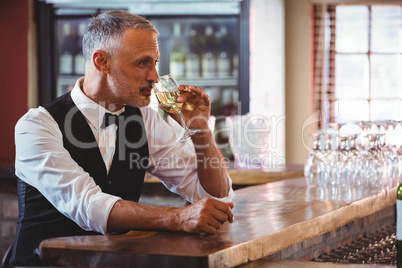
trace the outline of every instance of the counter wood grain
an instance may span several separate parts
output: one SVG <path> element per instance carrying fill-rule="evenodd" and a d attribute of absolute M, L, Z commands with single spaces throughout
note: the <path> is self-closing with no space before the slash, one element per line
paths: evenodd
<path fill-rule="evenodd" d="M 126 267 L 178 267 L 184 263 L 188 267 L 231 267 L 242 264 L 268 256 L 297 243 L 335 229 L 355 220 L 367 216 L 392 205 L 396 203 L 396 188 L 376 194 L 364 192 L 360 198 L 354 193 L 333 193 L 329 196 L 315 189 L 307 189 L 304 178 L 297 178 L 244 188 L 236 191 L 235 206 L 234 210 L 235 220 L 234 224 L 227 223 L 213 235 L 200 235 L 180 233 L 148 231 L 133 231 L 121 235 L 68 237 L 49 239 L 42 242 L 39 249 L 40 255 L 47 265 L 80 266 L 88 266 L 101 267 L 109 266 Z"/>

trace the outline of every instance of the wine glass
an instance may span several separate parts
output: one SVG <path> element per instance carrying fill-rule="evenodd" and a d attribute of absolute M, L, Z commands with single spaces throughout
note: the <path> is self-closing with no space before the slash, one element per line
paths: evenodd
<path fill-rule="evenodd" d="M 348 134 L 349 144 L 349 149 L 348 147 L 352 168 L 351 166 L 352 174 L 352 180 L 351 184 L 352 188 L 356 187 L 360 188 L 364 186 L 363 184 L 362 163 L 362 156 L 361 152 L 357 149 L 356 142 L 357 137 L 358 139 L 358 134 L 350 134 L 349 136 Z"/>
<path fill-rule="evenodd" d="M 325 159 L 325 176 L 324 180 L 329 188 L 333 190 L 334 189 L 338 187 L 338 179 L 339 177 L 337 173 L 337 169 L 335 168 L 337 161 L 337 152 L 336 145 L 334 145 L 338 142 L 334 142 L 334 138 L 336 139 L 337 135 L 332 133 L 327 133 L 325 136 L 325 148 L 323 156 L 323 159 Z"/>
<path fill-rule="evenodd" d="M 183 126 L 185 130 L 184 136 L 179 141 L 182 142 L 187 141 L 191 136 L 202 131 L 199 129 L 194 129 L 190 130 L 187 125 L 182 114 L 181 110 L 183 103 L 177 102 L 177 98 L 182 94 L 179 90 L 178 85 L 174 78 L 169 74 L 160 77 L 158 81 L 154 85 L 154 91 L 162 109 L 169 113 L 173 113 L 177 114 L 180 118 Z"/>
<path fill-rule="evenodd" d="M 362 120 L 364 121 L 359 121 L 355 122 L 361 129 L 361 134 L 359 138 L 359 149 L 363 151 L 369 150 L 368 149 L 368 144 L 367 135 L 372 132 L 370 131 L 371 127 L 371 123 L 370 121 L 366 121 Z"/>
<path fill-rule="evenodd" d="M 354 193 L 357 198 L 361 198 L 365 192 L 365 184 L 363 166 L 363 156 L 361 152 L 357 148 L 356 144 L 356 140 L 359 135 L 355 134 L 349 134 L 348 137 L 349 145 L 348 147 L 350 163 L 349 167 L 351 172 L 350 188 Z"/>
<path fill-rule="evenodd" d="M 390 188 L 394 187 L 398 185 L 399 177 L 399 173 L 400 161 L 396 146 L 395 145 L 393 139 L 394 129 L 395 121 L 391 120 L 380 121 L 380 123 L 384 133 L 383 139 L 379 145 L 380 150 L 382 153 L 388 164 L 388 172 L 390 185 Z"/>
<path fill-rule="evenodd" d="M 339 140 L 337 153 L 338 153 L 337 159 L 338 157 L 337 167 L 339 170 L 339 185 L 344 189 L 349 187 L 352 181 L 352 171 L 351 167 L 352 161 L 349 149 L 347 145 L 348 136 L 344 135 L 337 136 Z"/>
<path fill-rule="evenodd" d="M 393 143 L 399 159 L 399 169 L 398 167 L 399 178 L 397 182 L 397 185 L 402 182 L 402 120 L 398 120 L 400 121 L 394 121 L 393 124 L 394 129 L 393 138 Z"/>
<path fill-rule="evenodd" d="M 315 133 L 310 135 L 313 139 L 313 149 L 308 156 L 305 162 L 304 169 L 304 173 L 307 185 L 310 187 L 324 187 L 324 179 L 323 175 L 324 171 L 323 154 L 321 149 L 320 142 L 321 138 L 324 134 Z"/>
<path fill-rule="evenodd" d="M 380 191 L 385 184 L 384 181 L 388 179 L 387 174 L 387 163 L 384 158 L 378 146 L 380 140 L 383 134 L 368 134 L 367 137 L 369 141 L 369 148 L 365 157 L 364 161 L 364 165 L 366 180 L 369 189 L 372 190 Z"/>

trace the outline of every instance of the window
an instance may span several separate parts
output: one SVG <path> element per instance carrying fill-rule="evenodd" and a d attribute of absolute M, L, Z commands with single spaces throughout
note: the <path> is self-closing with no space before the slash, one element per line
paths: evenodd
<path fill-rule="evenodd" d="M 325 111 L 317 127 L 324 129 L 329 122 L 349 122 L 357 120 L 382 120 L 389 119 L 402 120 L 402 5 L 314 5 L 314 11 L 314 110 L 320 110 Z"/>

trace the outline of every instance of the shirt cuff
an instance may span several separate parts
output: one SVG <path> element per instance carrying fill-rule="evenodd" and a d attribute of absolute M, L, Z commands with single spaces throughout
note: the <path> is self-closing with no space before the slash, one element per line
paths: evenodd
<path fill-rule="evenodd" d="M 229 192 L 227 196 L 225 197 L 219 198 L 212 195 L 205 191 L 201 184 L 198 191 L 200 191 L 199 195 L 202 196 L 207 197 L 211 197 L 222 202 L 232 202 L 234 199 L 236 195 L 232 187 L 232 181 L 229 175 L 226 176 L 228 176 L 229 186 Z"/>
<path fill-rule="evenodd" d="M 122 198 L 115 196 L 102 192 L 100 192 L 91 198 L 93 198 L 90 203 L 88 210 L 88 226 L 93 230 L 103 234 L 107 234 L 107 226 L 109 215 L 115 203 Z"/>

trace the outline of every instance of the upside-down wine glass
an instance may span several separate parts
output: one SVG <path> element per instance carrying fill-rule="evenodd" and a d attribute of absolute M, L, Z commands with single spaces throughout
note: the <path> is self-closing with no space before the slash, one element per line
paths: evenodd
<path fill-rule="evenodd" d="M 337 137 L 339 138 L 337 154 L 338 152 L 338 159 L 337 166 L 339 174 L 339 185 L 343 188 L 349 188 L 350 185 L 352 180 L 351 168 L 352 160 L 350 156 L 349 148 L 347 144 L 348 137 L 344 135 L 341 135 Z"/>
<path fill-rule="evenodd" d="M 368 143 L 367 135 L 371 133 L 370 128 L 371 130 L 371 122 L 362 120 L 363 121 L 356 121 L 355 124 L 357 124 L 361 129 L 361 134 L 359 138 L 359 149 L 363 152 L 367 151 L 368 149 Z"/>
<path fill-rule="evenodd" d="M 382 153 L 378 147 L 379 141 L 383 134 L 369 134 L 367 136 L 369 143 L 369 148 L 365 157 L 364 161 L 364 165 L 366 180 L 367 185 L 369 190 L 380 191 L 384 185 L 383 179 L 387 179 L 386 169 L 387 164 L 383 157 Z"/>
<path fill-rule="evenodd" d="M 394 129 L 394 141 L 397 151 L 399 159 L 400 166 L 399 167 L 399 176 L 400 174 L 399 180 L 397 184 L 400 184 L 398 183 L 402 182 L 402 120 L 398 120 L 400 121 L 395 122 Z"/>
<path fill-rule="evenodd" d="M 339 122 L 333 122 L 329 124 L 330 128 L 335 130 L 336 132 L 337 133 L 332 135 L 332 138 L 335 138 L 335 142 L 332 146 L 334 150 L 333 155 L 334 153 L 334 157 L 332 157 L 331 165 L 332 169 L 332 180 L 338 188 L 339 185 L 342 188 L 344 188 L 346 180 L 346 179 L 343 175 L 343 166 L 342 159 L 345 155 L 345 145 L 346 139 L 345 137 L 342 144 L 342 141 L 340 133 L 340 129 L 347 123 Z M 343 148 L 340 147 L 343 146 Z"/>
<path fill-rule="evenodd" d="M 325 162 L 325 172 L 324 181 L 326 182 L 328 190 L 332 192 L 332 194 L 336 195 L 338 186 L 339 184 L 339 178 L 338 173 L 336 168 L 336 164 L 338 161 L 337 156 L 337 141 L 334 142 L 334 139 L 337 140 L 337 135 L 335 134 L 327 133 L 325 136 L 325 149 L 324 153 L 323 158 Z"/>
<path fill-rule="evenodd" d="M 324 183 L 324 171 L 323 154 L 321 150 L 320 141 L 321 137 L 325 134 L 312 133 L 311 136 L 313 139 L 313 150 L 309 154 L 305 162 L 304 169 L 304 173 L 307 185 L 310 187 L 322 187 Z"/>
<path fill-rule="evenodd" d="M 177 98 L 182 94 L 179 90 L 179 86 L 173 77 L 169 74 L 160 77 L 158 81 L 154 85 L 154 91 L 162 109 L 169 113 L 173 113 L 177 114 L 180 118 L 183 126 L 185 130 L 183 137 L 179 140 L 182 142 L 187 141 L 191 136 L 202 131 L 198 129 L 189 129 L 185 121 L 181 110 L 183 103 L 177 102 Z"/>
<path fill-rule="evenodd" d="M 384 156 L 388 163 L 388 167 L 389 185 L 390 188 L 394 187 L 398 185 L 399 178 L 400 160 L 398 154 L 397 149 L 394 143 L 394 129 L 395 121 L 391 120 L 380 121 L 381 126 L 384 131 L 384 135 L 379 147 Z"/>
<path fill-rule="evenodd" d="M 352 174 L 352 180 L 351 184 L 352 188 L 359 188 L 363 187 L 364 180 L 362 170 L 362 157 L 361 153 L 357 148 L 356 144 L 356 140 L 359 136 L 356 134 L 350 134 L 349 136 L 348 134 L 349 144 L 349 154 L 352 164 L 351 162 L 352 168 L 351 166 Z"/>

